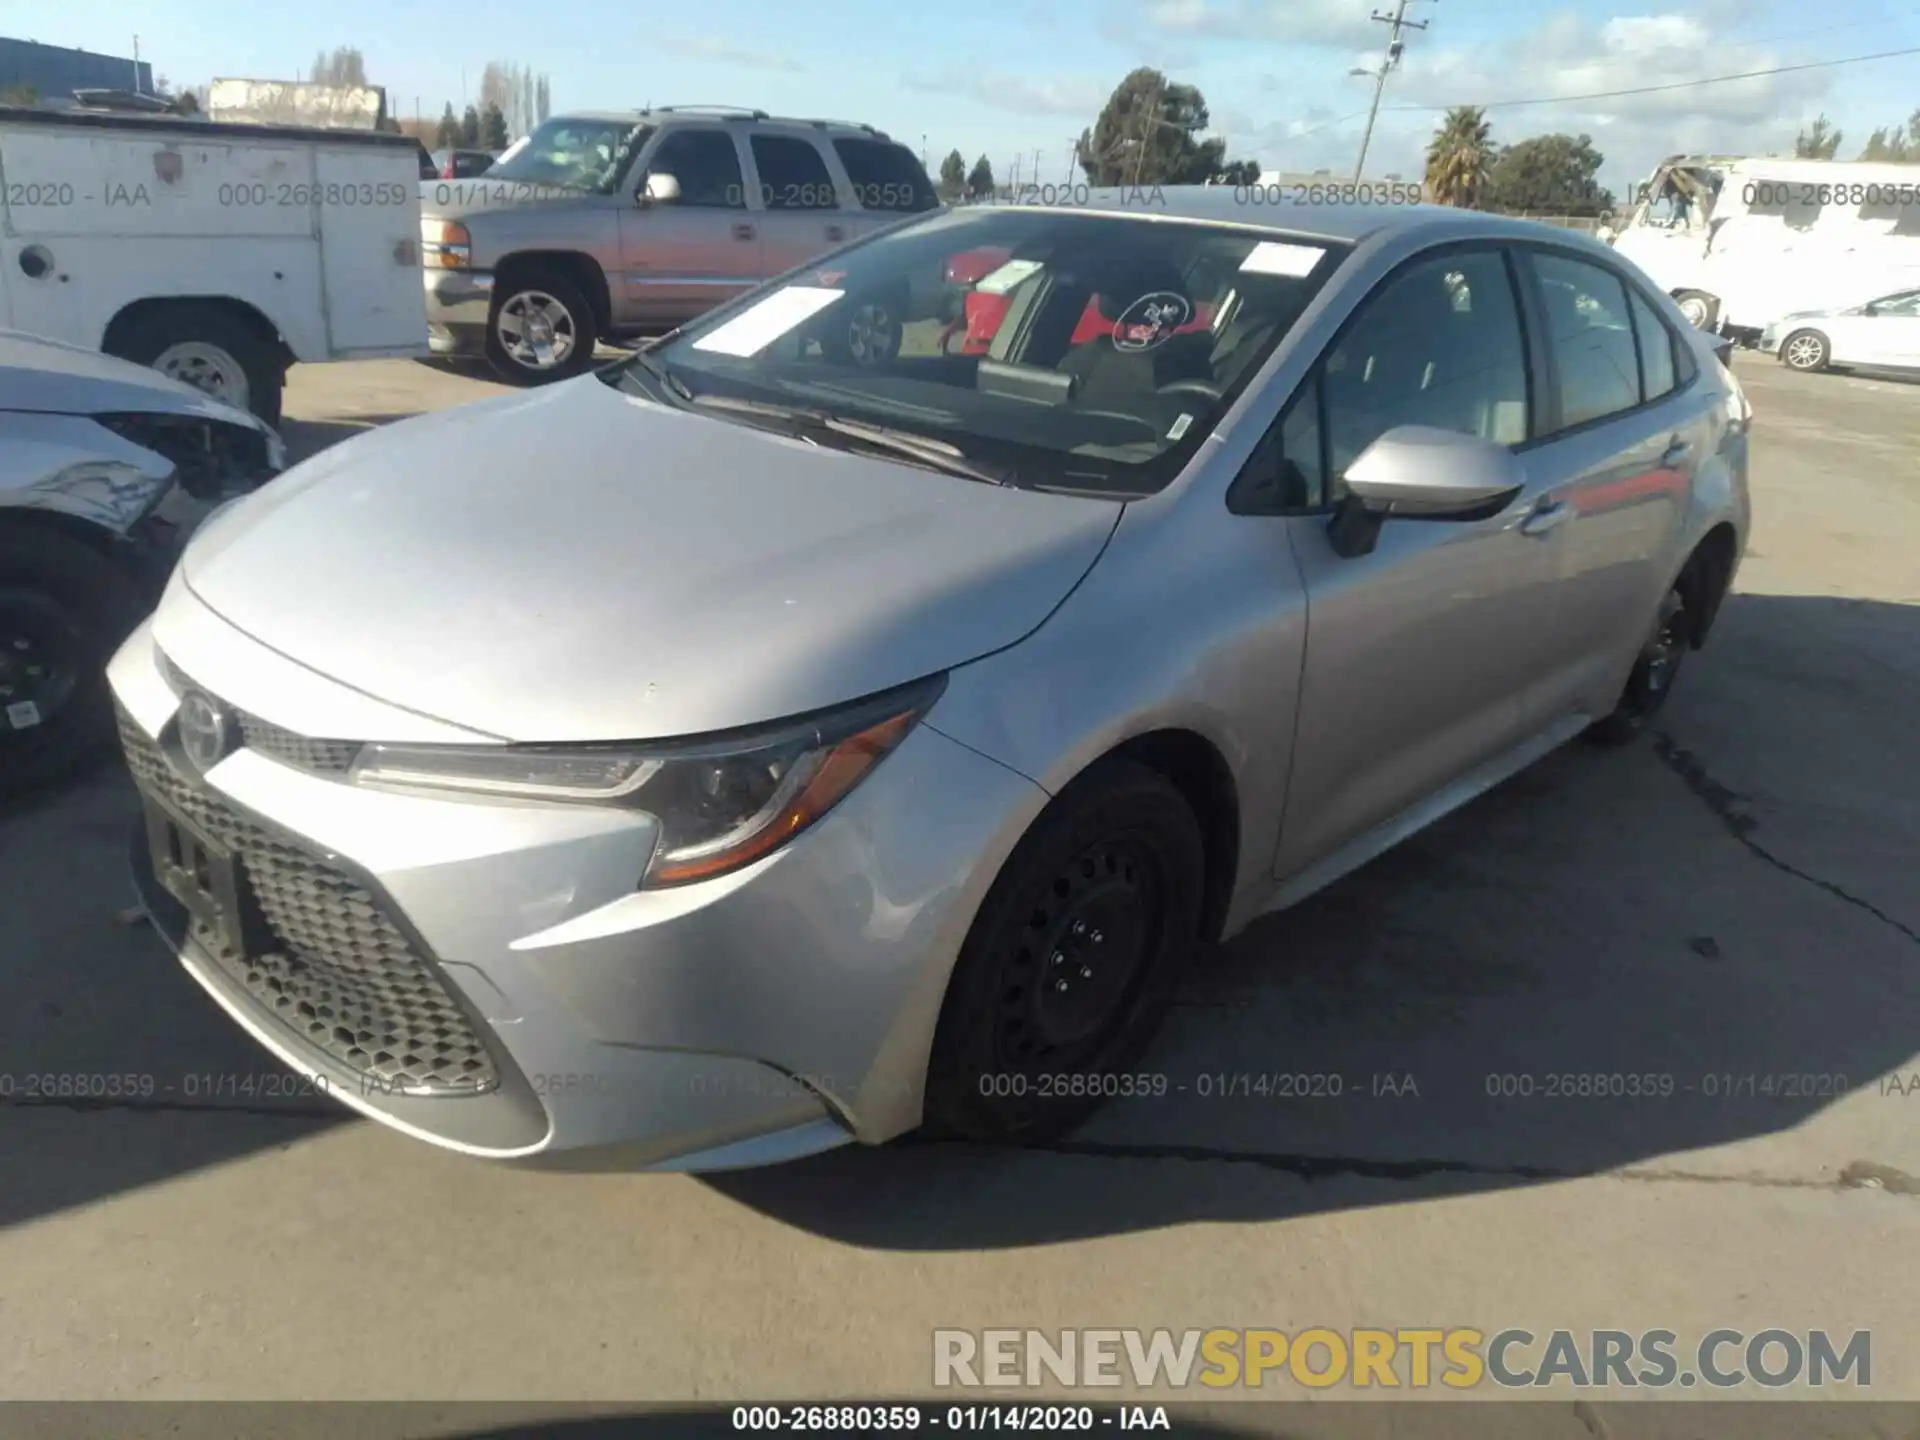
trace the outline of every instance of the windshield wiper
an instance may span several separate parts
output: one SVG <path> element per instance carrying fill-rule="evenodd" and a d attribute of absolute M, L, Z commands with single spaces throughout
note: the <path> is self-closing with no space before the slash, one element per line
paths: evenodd
<path fill-rule="evenodd" d="M 825 411 L 722 396 L 704 395 L 692 397 L 695 404 L 777 421 L 799 437 L 809 439 L 822 430 L 887 450 L 933 469 L 989 484 L 1018 487 L 1016 472 L 986 466 L 968 459 L 963 451 L 947 442 L 912 432 L 844 418 Z"/>

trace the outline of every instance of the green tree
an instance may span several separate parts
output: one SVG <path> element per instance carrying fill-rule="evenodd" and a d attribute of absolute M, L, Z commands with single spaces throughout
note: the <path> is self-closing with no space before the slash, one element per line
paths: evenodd
<path fill-rule="evenodd" d="M 1510 213 L 1580 216 L 1597 216 L 1611 209 L 1613 196 L 1598 184 L 1597 177 L 1603 165 L 1603 156 L 1593 146 L 1589 135 L 1550 134 L 1523 139 L 1499 151 L 1489 168 L 1486 201 L 1489 208 Z"/>
<path fill-rule="evenodd" d="M 510 142 L 509 130 L 504 113 L 498 105 L 488 105 L 482 125 L 482 149 L 498 152 L 505 149 Z"/>
<path fill-rule="evenodd" d="M 978 158 L 967 177 L 966 190 L 968 198 L 977 199 L 991 196 L 995 190 L 995 179 L 990 162 L 984 154 Z"/>
<path fill-rule="evenodd" d="M 1796 137 L 1794 152 L 1797 159 L 1833 160 L 1842 139 L 1842 132 L 1832 127 L 1827 117 L 1822 113 Z"/>
<path fill-rule="evenodd" d="M 1447 111 L 1427 148 L 1425 176 L 1426 187 L 1436 203 L 1475 209 L 1485 200 L 1495 151 L 1484 110 L 1474 106 L 1458 106 Z"/>
<path fill-rule="evenodd" d="M 1258 161 L 1249 159 L 1226 164 L 1219 175 L 1215 177 L 1216 183 L 1235 186 L 1250 186 L 1258 183 L 1261 171 Z"/>
<path fill-rule="evenodd" d="M 1090 184 L 1100 186 L 1217 183 L 1252 183 L 1236 177 L 1259 174 L 1257 161 L 1227 161 L 1225 139 L 1200 140 L 1210 121 L 1205 98 L 1197 87 L 1173 82 L 1157 70 L 1143 66 L 1129 73 L 1114 90 L 1091 128 L 1082 132 L 1075 155 Z"/>
<path fill-rule="evenodd" d="M 943 200 L 950 204 L 962 198 L 967 190 L 967 166 L 959 150 L 953 149 L 940 165 L 938 189 Z"/>
<path fill-rule="evenodd" d="M 459 144 L 463 148 L 478 148 L 481 136 L 481 121 L 477 109 L 470 104 L 466 108 L 461 122 Z"/>
<path fill-rule="evenodd" d="M 35 87 L 29 84 L 22 83 L 0 88 L 0 104 L 20 106 L 33 106 L 38 102 L 39 96 Z"/>
<path fill-rule="evenodd" d="M 1920 110 L 1915 110 L 1903 126 L 1899 124 L 1874 130 L 1859 157 L 1860 161 L 1874 161 L 1892 163 L 1920 163 Z"/>
<path fill-rule="evenodd" d="M 460 143 L 461 135 L 461 125 L 450 102 L 447 102 L 439 121 L 432 149 L 448 149 L 457 147 Z"/>

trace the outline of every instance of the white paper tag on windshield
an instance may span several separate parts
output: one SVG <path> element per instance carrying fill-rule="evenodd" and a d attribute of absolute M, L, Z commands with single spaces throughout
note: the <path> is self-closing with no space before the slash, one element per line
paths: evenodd
<path fill-rule="evenodd" d="M 41 722 L 41 715 L 35 703 L 29 701 L 12 703 L 6 706 L 6 716 L 12 729 L 22 730 L 38 726 Z"/>
<path fill-rule="evenodd" d="M 1176 442 L 1183 438 L 1192 424 L 1193 416 L 1189 413 L 1183 413 L 1174 421 L 1165 438 L 1171 442 Z"/>
<path fill-rule="evenodd" d="M 692 349 L 743 358 L 753 356 L 843 296 L 844 290 L 797 286 L 789 286 L 767 297 L 692 344 Z"/>
<path fill-rule="evenodd" d="M 1282 242 L 1259 242 L 1239 266 L 1240 272 L 1293 277 L 1303 277 L 1309 274 L 1325 253 L 1324 247 Z"/>
<path fill-rule="evenodd" d="M 1043 267 L 1041 262 L 1029 260 L 1014 260 L 1006 263 L 980 280 L 975 287 L 978 292 L 993 295 L 1007 293 Z"/>

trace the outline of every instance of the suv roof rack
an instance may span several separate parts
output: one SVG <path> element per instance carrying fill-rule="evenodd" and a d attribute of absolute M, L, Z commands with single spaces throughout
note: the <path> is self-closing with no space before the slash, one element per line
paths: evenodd
<path fill-rule="evenodd" d="M 771 118 L 768 112 L 756 108 L 721 105 L 692 104 L 688 105 L 666 105 L 650 108 L 645 113 L 706 114 L 763 121 Z"/>
<path fill-rule="evenodd" d="M 833 119 L 815 118 L 801 122 L 820 128 L 842 128 L 858 130 L 881 140 L 889 140 L 888 136 L 870 124 Z"/>

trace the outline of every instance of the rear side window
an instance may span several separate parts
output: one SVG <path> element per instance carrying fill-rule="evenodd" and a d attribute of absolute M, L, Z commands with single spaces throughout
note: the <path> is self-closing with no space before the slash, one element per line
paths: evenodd
<path fill-rule="evenodd" d="M 837 208 L 838 202 L 833 182 L 823 158 L 811 142 L 794 137 L 771 135 L 754 135 L 750 143 L 761 186 L 762 203 L 768 210 L 808 210 Z"/>
<path fill-rule="evenodd" d="M 919 160 L 902 145 L 872 140 L 847 138 L 834 141 L 835 149 L 852 182 L 854 196 L 861 207 L 868 210 L 918 213 L 938 208 L 939 200 Z"/>
<path fill-rule="evenodd" d="M 1532 260 L 1545 302 L 1548 346 L 1560 378 L 1563 428 L 1577 426 L 1634 408 L 1641 403 L 1640 359 L 1636 347 L 1625 286 L 1618 276 L 1602 267 L 1556 254 L 1536 252 Z"/>
<path fill-rule="evenodd" d="M 1652 401 L 1670 394 L 1676 387 L 1675 341 L 1671 332 L 1641 295 L 1634 291 L 1630 299 L 1634 327 L 1639 345 L 1641 388 L 1644 400 Z"/>

